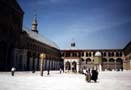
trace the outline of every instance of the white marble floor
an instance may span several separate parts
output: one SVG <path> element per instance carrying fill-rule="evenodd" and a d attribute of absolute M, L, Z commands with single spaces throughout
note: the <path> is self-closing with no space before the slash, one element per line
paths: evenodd
<path fill-rule="evenodd" d="M 76 74 L 68 73 L 70 74 L 64 73 L 60 74 L 59 71 L 51 71 L 49 76 L 48 77 L 46 70 L 43 77 L 40 76 L 40 72 L 37 72 L 33 74 L 30 72 L 16 72 L 14 77 L 11 76 L 10 72 L 0 72 L 0 90 L 131 90 L 131 71 L 115 72 L 116 71 L 110 72 L 100 72 L 99 74 L 99 78 L 97 83 L 95 83 L 92 81 L 91 83 L 87 83 L 85 80 L 85 76 L 80 74 Z"/>

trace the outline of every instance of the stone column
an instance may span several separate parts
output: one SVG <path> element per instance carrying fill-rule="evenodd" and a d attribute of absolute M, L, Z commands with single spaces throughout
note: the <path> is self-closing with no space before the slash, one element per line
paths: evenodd
<path fill-rule="evenodd" d="M 70 70 L 68 71 L 72 72 L 72 62 L 73 61 L 69 60 L 70 66 Z"/>
<path fill-rule="evenodd" d="M 33 61 L 33 57 L 30 57 L 29 64 L 30 62 L 29 66 L 30 64 L 29 69 L 29 71 L 33 69 L 32 68 L 33 63 L 32 65 Z"/>
<path fill-rule="evenodd" d="M 77 73 L 79 73 L 79 62 L 77 62 Z"/>
<path fill-rule="evenodd" d="M 131 58 L 130 60 L 130 71 L 131 69 Z"/>
<path fill-rule="evenodd" d="M 66 62 L 64 60 L 64 73 L 66 70 Z"/>
<path fill-rule="evenodd" d="M 33 59 L 35 60 L 35 68 L 34 68 L 36 72 L 37 68 L 38 63 L 37 65 L 38 62 L 38 58 Z"/>
<path fill-rule="evenodd" d="M 107 72 L 109 68 L 109 59 L 107 59 Z"/>
<path fill-rule="evenodd" d="M 52 69 L 54 69 L 54 60 L 52 58 Z"/>
<path fill-rule="evenodd" d="M 115 72 L 117 70 L 116 63 L 116 58 L 115 61 Z"/>
<path fill-rule="evenodd" d="M 49 60 L 47 58 L 47 66 L 46 67 L 48 71 L 49 65 Z"/>
<path fill-rule="evenodd" d="M 99 72 L 103 71 L 102 70 L 102 66 L 103 65 L 99 64 Z"/>
<path fill-rule="evenodd" d="M 54 63 L 55 70 L 57 70 L 56 63 L 56 59 Z"/>

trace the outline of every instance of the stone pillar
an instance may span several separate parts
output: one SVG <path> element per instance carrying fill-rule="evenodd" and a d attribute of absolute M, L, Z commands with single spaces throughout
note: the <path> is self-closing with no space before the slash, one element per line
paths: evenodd
<path fill-rule="evenodd" d="M 76 66 L 77 70 L 77 73 L 79 73 L 79 62 L 77 62 L 77 68 Z"/>
<path fill-rule="evenodd" d="M 38 63 L 37 65 L 38 62 L 38 58 L 33 59 L 35 60 L 35 68 L 34 68 L 36 72 L 37 68 Z"/>
<path fill-rule="evenodd" d="M 59 62 L 57 60 L 57 71 L 59 68 Z"/>
<path fill-rule="evenodd" d="M 117 70 L 116 61 L 115 59 L 115 72 Z"/>
<path fill-rule="evenodd" d="M 30 57 L 29 64 L 30 62 L 29 66 L 30 64 L 29 69 L 29 71 L 33 69 L 32 68 L 33 64 L 32 65 L 33 61 L 33 57 Z"/>
<path fill-rule="evenodd" d="M 103 65 L 99 64 L 99 72 L 103 71 L 102 70 L 102 66 Z"/>
<path fill-rule="evenodd" d="M 73 64 L 72 66 L 72 61 L 70 61 L 70 70 L 72 73 L 72 68 Z"/>
<path fill-rule="evenodd" d="M 131 69 L 131 59 L 129 60 L 130 62 L 130 71 Z"/>
<path fill-rule="evenodd" d="M 54 69 L 54 60 L 52 58 L 52 69 Z"/>
<path fill-rule="evenodd" d="M 109 68 L 109 59 L 107 59 L 107 71 Z"/>
<path fill-rule="evenodd" d="M 53 60 L 51 58 L 50 67 L 51 71 L 53 68 Z"/>
<path fill-rule="evenodd" d="M 56 59 L 54 63 L 55 70 L 57 70 L 56 65 Z"/>
<path fill-rule="evenodd" d="M 47 66 L 46 67 L 48 71 L 49 65 L 49 60 L 47 58 Z"/>
<path fill-rule="evenodd" d="M 66 70 L 66 62 L 64 60 L 64 73 Z"/>

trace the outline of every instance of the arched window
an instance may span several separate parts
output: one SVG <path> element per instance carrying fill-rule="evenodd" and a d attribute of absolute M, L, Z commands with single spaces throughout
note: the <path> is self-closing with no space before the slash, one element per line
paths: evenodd
<path fill-rule="evenodd" d="M 107 62 L 107 59 L 106 58 L 102 58 L 102 62 Z"/>
<path fill-rule="evenodd" d="M 89 57 L 91 57 L 91 52 L 89 52 Z"/>
<path fill-rule="evenodd" d="M 119 52 L 119 56 L 121 57 L 122 56 L 122 52 Z"/>
<path fill-rule="evenodd" d="M 112 58 L 108 60 L 110 61 L 108 62 L 112 62 L 116 61 Z"/>
<path fill-rule="evenodd" d="M 114 56 L 114 52 L 113 51 L 111 56 Z"/>
<path fill-rule="evenodd" d="M 119 53 L 117 51 L 116 53 L 116 57 L 119 57 Z"/>
<path fill-rule="evenodd" d="M 109 51 L 108 54 L 109 58 L 111 55 Z"/>
<path fill-rule="evenodd" d="M 104 52 L 103 55 L 106 56 L 106 52 Z"/>
<path fill-rule="evenodd" d="M 116 62 L 122 63 L 124 61 L 120 58 L 116 59 Z"/>
<path fill-rule="evenodd" d="M 88 57 L 88 52 L 86 52 L 86 57 Z"/>
<path fill-rule="evenodd" d="M 70 70 L 71 68 L 70 62 L 67 61 L 65 67 L 66 70 Z"/>
<path fill-rule="evenodd" d="M 86 64 L 89 62 L 91 62 L 91 59 L 89 58 L 86 59 Z"/>

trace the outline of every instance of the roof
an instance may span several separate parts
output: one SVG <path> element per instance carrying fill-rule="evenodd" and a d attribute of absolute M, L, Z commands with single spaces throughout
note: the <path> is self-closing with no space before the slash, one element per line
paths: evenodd
<path fill-rule="evenodd" d="M 26 31 L 30 38 L 35 39 L 35 40 L 50 46 L 51 47 L 58 49 L 60 48 L 56 45 L 56 43 L 52 41 L 41 35 L 37 33 L 32 31 L 29 29 L 25 27 L 23 27 L 23 31 Z"/>
<path fill-rule="evenodd" d="M 98 51 L 102 52 L 103 51 L 122 51 L 122 49 L 61 49 L 61 51 L 96 51 L 94 52 Z"/>

